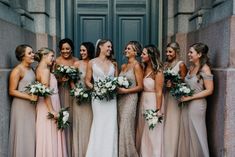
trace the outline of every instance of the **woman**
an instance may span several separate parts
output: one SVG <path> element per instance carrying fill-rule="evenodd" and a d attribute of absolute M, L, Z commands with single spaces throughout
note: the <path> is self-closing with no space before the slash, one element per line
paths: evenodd
<path fill-rule="evenodd" d="M 142 48 L 141 50 L 141 45 L 136 41 L 130 41 L 127 45 L 125 49 L 125 55 L 128 59 L 128 63 L 122 65 L 121 70 L 119 76 L 124 76 L 130 81 L 131 85 L 129 88 L 119 88 L 117 93 L 121 94 L 118 98 L 118 106 L 119 126 L 119 157 L 138 157 L 138 154 L 135 145 L 135 125 L 136 113 L 138 98 L 138 92 L 140 92 L 143 88 L 143 71 L 141 66 L 136 59 L 136 55 L 141 54 Z"/>
<path fill-rule="evenodd" d="M 24 44 L 16 47 L 15 53 L 17 60 L 21 62 L 13 69 L 10 75 L 9 86 L 9 95 L 13 96 L 12 106 L 11 111 L 9 139 L 9 150 L 8 157 L 18 157 L 35 156 L 35 141 L 36 137 L 35 124 L 36 112 L 34 104 L 30 103 L 30 101 L 37 101 L 37 96 L 28 94 L 24 92 L 26 86 L 35 81 L 35 74 L 30 66 L 34 61 L 34 54 L 32 48 L 28 45 Z"/>
<path fill-rule="evenodd" d="M 60 39 L 59 45 L 60 55 L 56 60 L 56 65 L 60 65 L 73 66 L 76 61 L 78 60 L 77 58 L 73 57 L 74 45 L 71 39 L 66 38 L 61 40 Z M 58 79 L 59 85 L 59 93 L 61 105 L 63 107 L 70 107 L 69 110 L 70 117 L 69 120 L 72 124 L 72 112 L 73 114 L 72 108 L 73 100 L 71 96 L 70 95 L 69 80 L 66 78 L 61 78 L 63 79 Z M 72 157 L 72 138 L 73 140 L 72 131 L 72 126 L 70 127 L 65 129 L 66 143 L 69 157 Z M 68 86 L 65 85 L 67 84 Z"/>
<path fill-rule="evenodd" d="M 162 66 L 160 62 L 160 54 L 157 48 L 153 45 L 148 45 L 144 47 L 141 55 L 142 61 L 144 64 L 144 78 L 143 80 L 144 90 L 141 95 L 139 107 L 139 114 L 137 128 L 137 148 L 139 148 L 139 157 L 163 157 L 163 123 L 157 123 L 153 130 L 149 130 L 148 122 L 143 118 L 143 113 L 148 109 L 157 110 L 157 116 L 162 116 L 163 110 L 162 104 L 163 100 L 163 92 L 162 94 L 163 89 L 164 77 L 162 69 Z"/>
<path fill-rule="evenodd" d="M 60 130 L 58 130 L 55 121 L 52 120 L 47 118 L 48 113 L 52 113 L 55 117 L 57 117 L 61 107 L 60 104 L 57 85 L 57 81 L 55 77 L 51 72 L 54 60 L 54 51 L 47 48 L 42 48 L 36 53 L 35 58 L 39 63 L 36 70 L 36 75 L 37 81 L 38 81 L 51 89 L 53 89 L 53 94 L 50 96 L 44 97 L 40 97 L 37 104 L 37 108 L 36 131 L 36 157 L 67 157 L 67 153 L 66 149 L 64 132 Z"/>
<path fill-rule="evenodd" d="M 209 59 L 207 55 L 209 50 L 208 46 L 202 43 L 194 43 L 190 48 L 188 54 L 189 60 L 192 64 L 185 78 L 185 82 L 194 90 L 194 94 L 191 96 L 185 96 L 181 97 L 181 102 L 187 102 L 186 106 L 183 107 L 182 111 L 180 129 L 180 134 L 179 145 L 178 156 L 183 157 L 209 157 L 209 152 L 207 138 L 206 125 L 205 120 L 207 103 L 206 101 L 206 97 L 212 94 L 214 89 L 213 80 L 213 76 L 210 69 L 209 65 Z"/>
<path fill-rule="evenodd" d="M 77 157 L 77 156 L 81 157 L 85 157 L 89 140 L 91 124 L 92 122 L 92 111 L 90 102 L 84 102 L 78 103 L 76 99 L 74 99 L 73 104 L 73 156 Z M 86 73 L 87 65 L 90 59 L 92 59 L 94 54 L 94 45 L 90 42 L 83 42 L 80 47 L 80 61 L 76 61 L 74 64 L 74 67 L 77 67 L 81 73 L 79 82 L 78 83 L 85 87 L 85 77 Z"/>
<path fill-rule="evenodd" d="M 170 94 L 170 90 L 172 86 L 172 84 L 171 80 L 165 80 L 166 84 L 165 85 L 166 89 L 165 98 L 165 114 L 164 135 L 164 156 L 167 157 L 175 157 L 177 156 L 178 144 L 179 137 L 180 119 L 180 115 L 181 111 L 179 107 L 178 108 L 179 101 Z M 164 70 L 169 70 L 169 69 L 176 73 L 178 73 L 183 81 L 187 73 L 187 69 L 186 66 L 183 61 L 180 60 L 180 48 L 178 43 L 176 42 L 172 42 L 167 45 L 166 52 L 167 61 L 164 65 Z"/>
<path fill-rule="evenodd" d="M 94 98 L 92 100 L 93 119 L 90 136 L 86 157 L 117 157 L 117 107 L 116 96 L 115 98 L 109 101 L 105 100 L 101 100 Z M 116 64 L 114 64 L 111 57 L 112 55 L 112 41 L 103 39 L 97 42 L 96 51 L 96 58 L 89 61 L 87 68 L 86 80 L 86 84 L 89 89 L 92 89 L 94 85 L 93 86 L 92 80 L 97 82 L 99 78 L 102 80 L 109 76 L 110 78 L 117 76 L 117 72 L 118 73 Z"/>

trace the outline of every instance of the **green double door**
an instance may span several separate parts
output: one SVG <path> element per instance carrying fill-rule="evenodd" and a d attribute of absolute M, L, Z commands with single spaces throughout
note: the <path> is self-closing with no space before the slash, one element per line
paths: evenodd
<path fill-rule="evenodd" d="M 90 41 L 95 44 L 98 39 L 103 38 L 107 38 L 112 40 L 117 61 L 121 64 L 125 61 L 125 57 L 123 55 L 124 48 L 126 43 L 131 40 L 139 41 L 143 46 L 150 43 L 155 44 L 159 44 L 159 23 L 158 25 L 159 17 L 159 0 L 76 0 L 73 7 L 74 11 L 74 15 L 73 22 L 74 27 L 73 32 L 74 36 L 73 36 L 76 47 L 76 55 L 79 55 L 79 43 L 86 41 Z"/>

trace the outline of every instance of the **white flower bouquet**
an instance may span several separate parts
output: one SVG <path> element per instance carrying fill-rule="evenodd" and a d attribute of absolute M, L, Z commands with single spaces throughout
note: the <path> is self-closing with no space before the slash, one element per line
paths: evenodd
<path fill-rule="evenodd" d="M 177 99 L 179 99 L 183 96 L 192 96 L 194 92 L 194 90 L 192 90 L 189 86 L 188 87 L 186 83 L 181 83 L 177 84 L 174 88 L 171 88 L 170 93 L 170 94 L 176 98 Z M 183 102 L 179 103 L 179 106 L 182 106 L 183 104 Z"/>
<path fill-rule="evenodd" d="M 163 117 L 162 115 L 157 115 L 158 110 L 150 109 L 148 109 L 144 111 L 143 115 L 148 124 L 149 128 L 150 131 L 152 128 L 152 131 L 157 124 L 158 123 L 162 123 Z"/>
<path fill-rule="evenodd" d="M 55 70 L 54 73 L 57 77 L 62 78 L 64 77 L 69 79 L 67 80 L 71 80 L 75 82 L 77 82 L 78 81 L 80 77 L 79 76 L 80 72 L 79 72 L 78 68 L 73 67 L 73 66 L 57 65 Z"/>
<path fill-rule="evenodd" d="M 101 79 L 97 79 L 99 80 L 94 82 L 93 95 L 95 99 L 99 99 L 101 100 L 106 99 L 107 101 L 111 100 L 115 97 L 116 93 L 116 89 L 117 85 L 116 79 L 112 79 L 111 77 L 107 77 L 103 80 Z"/>
<path fill-rule="evenodd" d="M 82 84 L 76 84 L 76 87 L 74 88 L 70 91 L 70 95 L 75 97 L 77 100 L 77 102 L 89 102 L 91 99 L 91 92 L 84 87 L 83 88 Z"/>
<path fill-rule="evenodd" d="M 62 130 L 70 126 L 69 117 L 69 111 L 68 113 L 69 107 L 65 107 L 67 108 L 61 108 L 61 109 L 58 114 L 58 118 L 55 118 L 53 114 L 49 112 L 47 117 L 49 118 L 47 119 L 55 119 L 55 120 L 57 124 L 57 128 L 60 130 Z"/>
<path fill-rule="evenodd" d="M 131 86 L 131 82 L 125 77 L 127 76 L 119 76 L 115 78 L 116 82 L 118 87 L 127 88 Z"/>
<path fill-rule="evenodd" d="M 165 85 L 167 81 L 170 80 L 171 81 L 173 85 L 180 83 L 182 81 L 178 73 L 177 73 L 170 69 L 165 70 L 163 73 L 164 75 Z"/>
<path fill-rule="evenodd" d="M 41 83 L 37 81 L 35 81 L 31 83 L 24 88 L 26 88 L 25 91 L 26 92 L 29 94 L 32 94 L 43 97 L 46 97 L 53 94 L 53 89 L 51 89 L 48 87 L 47 87 Z M 37 102 L 33 102 L 31 103 L 35 103 Z"/>

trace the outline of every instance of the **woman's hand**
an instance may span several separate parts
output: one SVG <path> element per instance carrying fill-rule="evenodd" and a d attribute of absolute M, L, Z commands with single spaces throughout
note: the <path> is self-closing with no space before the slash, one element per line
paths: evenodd
<path fill-rule="evenodd" d="M 172 87 L 172 83 L 171 80 L 167 80 L 166 85 L 167 88 L 171 88 Z"/>
<path fill-rule="evenodd" d="M 158 117 L 162 117 L 163 115 L 163 114 L 160 109 L 158 109 L 157 114 Z"/>
<path fill-rule="evenodd" d="M 36 102 L 38 100 L 38 96 L 33 94 L 31 94 L 30 97 L 29 101 L 30 100 L 32 102 Z"/>
<path fill-rule="evenodd" d="M 70 79 L 68 77 L 64 76 L 61 78 L 62 83 L 63 82 L 66 82 Z"/>
<path fill-rule="evenodd" d="M 191 96 L 182 96 L 179 101 L 182 102 L 184 102 L 192 100 L 194 98 Z"/>
<path fill-rule="evenodd" d="M 59 116 L 59 114 L 57 112 L 53 111 L 49 112 L 52 114 L 53 114 L 55 120 L 57 120 Z"/>
<path fill-rule="evenodd" d="M 125 88 L 117 88 L 117 93 L 120 94 L 126 94 L 127 93 L 127 89 Z"/>

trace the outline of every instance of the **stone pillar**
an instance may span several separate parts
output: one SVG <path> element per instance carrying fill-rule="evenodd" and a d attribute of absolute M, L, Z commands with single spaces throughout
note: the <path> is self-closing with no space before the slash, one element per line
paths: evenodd
<path fill-rule="evenodd" d="M 52 37 L 52 41 L 50 46 L 53 50 L 57 51 L 58 47 L 57 49 L 57 44 L 59 39 L 61 35 L 60 22 L 60 1 L 56 0 L 51 0 L 50 3 L 50 22 L 49 33 Z"/>
<path fill-rule="evenodd" d="M 9 95 L 8 94 L 8 80 L 11 69 L 18 63 L 15 56 L 14 52 L 17 45 L 24 43 L 28 44 L 35 48 L 35 35 L 31 32 L 27 30 L 23 29 L 17 25 L 8 22 L 0 19 L 0 47 L 3 47 L 0 50 L 1 57 L 0 58 L 0 90 L 1 88 L 0 95 L 0 109 L 1 107 L 0 114 L 0 156 L 3 157 L 7 157 L 8 149 L 8 141 L 9 125 L 10 117 L 11 99 Z"/>
<path fill-rule="evenodd" d="M 41 48 L 41 47 L 45 47 L 54 48 L 53 44 L 53 38 L 50 33 L 51 29 L 50 26 L 52 23 L 52 27 L 56 24 L 53 24 L 53 19 L 52 22 L 50 18 L 52 11 L 54 10 L 50 11 L 51 7 L 51 0 L 30 0 L 29 3 L 29 10 L 32 15 L 33 15 L 35 22 L 36 42 L 37 40 L 36 49 L 37 50 Z"/>
<path fill-rule="evenodd" d="M 194 1 L 195 10 L 192 10 L 192 14 L 186 18 L 180 16 L 188 16 L 180 13 L 186 11 L 183 9 L 188 9 L 187 4 L 186 0 L 179 0 L 173 5 L 176 11 L 174 15 L 174 31 L 173 35 L 169 35 L 169 28 L 164 27 L 168 34 L 166 33 L 171 41 L 178 41 L 181 47 L 185 48 L 185 56 L 190 44 L 197 42 L 203 42 L 209 46 L 209 55 L 212 66 L 212 70 L 214 77 L 214 92 L 212 96 L 208 97 L 207 116 L 206 118 L 209 148 L 211 157 L 230 157 L 234 156 L 235 150 L 235 125 L 234 121 L 235 117 L 235 107 L 234 103 L 235 87 L 235 43 L 235 5 L 235 0 L 200 0 Z M 171 18 L 169 17 L 163 21 L 165 22 Z M 171 11 L 171 7 L 167 9 Z M 172 1 L 169 0 L 165 3 Z"/>
<path fill-rule="evenodd" d="M 175 7 L 174 12 L 174 31 L 175 37 L 174 35 L 174 40 L 178 42 L 180 46 L 181 50 L 181 59 L 185 61 L 186 61 L 187 55 L 187 46 L 188 48 L 187 41 L 187 33 L 189 29 L 189 24 L 188 26 L 189 21 L 189 17 L 193 14 L 195 3 L 194 5 L 194 0 L 176 0 L 174 4 Z"/>
<path fill-rule="evenodd" d="M 65 5 L 65 37 L 67 37 L 73 40 L 74 40 L 74 30 L 73 32 L 74 28 L 74 0 L 68 0 L 70 1 L 66 0 L 68 1 L 64 1 Z"/>

